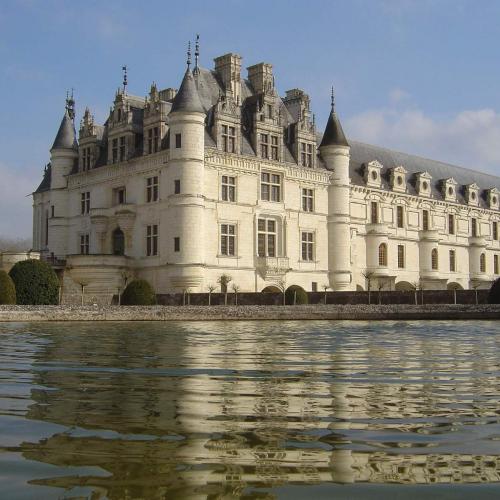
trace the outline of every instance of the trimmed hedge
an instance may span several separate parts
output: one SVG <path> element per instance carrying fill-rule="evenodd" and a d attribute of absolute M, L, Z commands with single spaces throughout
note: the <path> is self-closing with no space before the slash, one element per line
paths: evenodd
<path fill-rule="evenodd" d="M 49 264 L 43 261 L 32 259 L 15 263 L 9 273 L 15 286 L 17 298 L 17 303 L 23 305 L 54 305 L 58 304 L 59 290 L 59 281 L 56 274 Z"/>
<path fill-rule="evenodd" d="M 488 303 L 491 304 L 500 304 L 500 278 L 497 278 L 493 283 L 489 291 L 488 296 Z"/>
<path fill-rule="evenodd" d="M 309 303 L 308 296 L 307 292 L 301 287 L 297 285 L 292 285 L 286 289 L 285 294 L 285 301 L 287 305 L 292 305 L 307 304 Z"/>
<path fill-rule="evenodd" d="M 128 284 L 123 293 L 121 299 L 121 305 L 156 305 L 156 295 L 154 290 L 150 284 L 145 280 L 134 280 Z"/>
<path fill-rule="evenodd" d="M 16 291 L 14 283 L 10 276 L 3 270 L 0 270 L 0 305 L 7 305 L 16 304 Z"/>

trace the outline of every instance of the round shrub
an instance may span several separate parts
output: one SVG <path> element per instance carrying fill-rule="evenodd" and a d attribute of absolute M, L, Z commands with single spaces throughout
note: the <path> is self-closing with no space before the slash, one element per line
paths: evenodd
<path fill-rule="evenodd" d="M 8 274 L 4 270 L 0 270 L 0 305 L 12 304 L 16 304 L 16 291 L 14 283 Z"/>
<path fill-rule="evenodd" d="M 489 291 L 488 298 L 488 303 L 493 304 L 500 304 L 500 278 L 497 278 L 493 283 Z"/>
<path fill-rule="evenodd" d="M 122 294 L 121 301 L 121 305 L 156 305 L 156 297 L 155 292 L 151 285 L 145 280 L 134 280 L 129 283 Z"/>
<path fill-rule="evenodd" d="M 286 289 L 285 294 L 285 301 L 287 305 L 291 305 L 308 304 L 308 296 L 306 291 L 301 287 L 297 285 L 292 285 Z"/>
<path fill-rule="evenodd" d="M 56 274 L 49 264 L 39 260 L 31 259 L 16 263 L 9 272 L 15 286 L 18 304 L 27 305 L 49 305 L 58 303 L 59 289 L 59 281 Z"/>

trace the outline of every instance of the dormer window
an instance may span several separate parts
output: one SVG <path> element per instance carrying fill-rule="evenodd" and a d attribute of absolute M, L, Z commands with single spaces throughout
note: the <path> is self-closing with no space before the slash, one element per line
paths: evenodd
<path fill-rule="evenodd" d="M 83 148 L 82 149 L 82 171 L 90 170 L 91 166 L 91 148 L 89 147 L 85 147 Z"/>
<path fill-rule="evenodd" d="M 403 166 L 399 166 L 391 169 L 391 186 L 394 191 L 402 192 L 406 192 L 406 177 L 407 171 Z"/>
<path fill-rule="evenodd" d="M 500 191 L 496 188 L 492 188 L 487 191 L 487 195 L 488 205 L 490 209 L 498 210 L 499 206 L 499 199 Z"/>
<path fill-rule="evenodd" d="M 477 206 L 479 203 L 479 188 L 477 184 L 473 183 L 466 186 L 466 199 L 468 204 L 470 205 Z"/>
<path fill-rule="evenodd" d="M 365 182 L 370 186 L 376 187 L 380 187 L 381 183 L 381 170 L 384 166 L 376 160 L 366 163 L 365 170 Z"/>
<path fill-rule="evenodd" d="M 122 112 L 121 108 L 118 108 L 117 113 L 117 121 L 120 122 L 122 118 Z"/>
<path fill-rule="evenodd" d="M 431 194 L 431 182 L 432 178 L 428 172 L 420 172 L 416 174 L 417 176 L 416 189 L 419 196 L 424 196 L 429 197 Z"/>
<path fill-rule="evenodd" d="M 301 142 L 301 155 L 300 159 L 301 165 L 305 167 L 312 168 L 313 166 L 313 145 L 309 143 Z"/>
<path fill-rule="evenodd" d="M 453 178 L 449 178 L 442 181 L 442 188 L 443 196 L 446 201 L 450 201 L 452 202 L 456 201 L 456 189 L 457 183 Z"/>
<path fill-rule="evenodd" d="M 222 125 L 222 147 L 223 151 L 231 153 L 236 153 L 235 147 L 236 141 L 236 130 L 234 126 Z"/>
<path fill-rule="evenodd" d="M 159 149 L 159 127 L 154 127 L 149 129 L 147 133 L 148 147 L 148 154 L 156 153 Z"/>

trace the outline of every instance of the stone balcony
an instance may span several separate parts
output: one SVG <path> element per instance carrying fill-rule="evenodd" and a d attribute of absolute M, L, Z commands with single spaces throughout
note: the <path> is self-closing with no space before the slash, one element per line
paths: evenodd
<path fill-rule="evenodd" d="M 371 223 L 366 226 L 366 231 L 367 235 L 372 236 L 384 236 L 389 234 L 389 229 L 387 224 L 379 223 Z"/>
<path fill-rule="evenodd" d="M 419 231 L 419 238 L 421 241 L 425 241 L 438 242 L 440 238 L 439 235 L 439 231 L 435 229 L 426 229 L 428 230 L 423 230 Z"/>
<path fill-rule="evenodd" d="M 255 260 L 255 266 L 263 278 L 264 279 L 273 278 L 277 279 L 283 277 L 290 268 L 289 261 L 289 257 L 263 257 L 257 256 Z"/>
<path fill-rule="evenodd" d="M 473 247 L 477 247 L 484 248 L 487 246 L 487 242 L 486 238 L 479 236 L 473 236 L 469 237 L 469 246 Z"/>

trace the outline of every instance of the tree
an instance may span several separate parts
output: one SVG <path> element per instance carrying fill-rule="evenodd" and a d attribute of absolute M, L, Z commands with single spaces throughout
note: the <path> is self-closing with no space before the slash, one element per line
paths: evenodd
<path fill-rule="evenodd" d="M 378 286 L 378 304 L 381 305 L 381 292 L 385 285 L 386 284 L 382 281 L 379 281 Z"/>
<path fill-rule="evenodd" d="M 474 289 L 475 293 L 475 304 L 478 305 L 478 289 L 481 285 L 480 283 L 476 283 L 471 287 Z"/>
<path fill-rule="evenodd" d="M 327 290 L 331 287 L 327 284 L 323 284 L 322 287 L 324 291 L 324 303 L 326 306 L 327 302 Z"/>
<path fill-rule="evenodd" d="M 276 285 L 282 294 L 283 305 L 286 305 L 286 294 L 285 296 L 286 288 L 286 279 L 284 278 L 280 278 L 276 283 Z"/>
<path fill-rule="evenodd" d="M 132 280 L 126 287 L 122 295 L 121 300 L 122 305 L 156 305 L 156 295 L 152 286 L 145 280 Z"/>
<path fill-rule="evenodd" d="M 9 273 L 15 285 L 18 304 L 27 305 L 49 305 L 58 303 L 59 287 L 59 281 L 56 274 L 49 264 L 43 261 L 32 259 L 18 262 L 13 266 Z"/>
<path fill-rule="evenodd" d="M 229 283 L 233 280 L 231 276 L 226 274 L 222 274 L 217 281 L 220 284 L 221 292 L 225 294 L 225 305 L 227 305 L 227 292 Z"/>
<path fill-rule="evenodd" d="M 366 270 L 360 274 L 365 278 L 368 294 L 368 304 L 371 304 L 371 284 L 373 279 L 374 273 Z"/>
<path fill-rule="evenodd" d="M 488 296 L 488 303 L 491 304 L 500 304 L 500 278 L 497 278 L 493 283 L 489 291 Z"/>
<path fill-rule="evenodd" d="M 234 283 L 233 282 L 232 288 L 234 292 L 235 296 L 235 305 L 238 305 L 238 293 L 240 289 L 240 287 Z"/>
<path fill-rule="evenodd" d="M 0 270 L 0 305 L 9 305 L 16 304 L 16 291 L 14 283 L 10 276 L 3 270 Z"/>
<path fill-rule="evenodd" d="M 208 292 L 208 304 L 210 307 L 211 303 L 211 295 L 216 289 L 216 287 L 214 285 L 210 284 L 207 286 Z"/>

